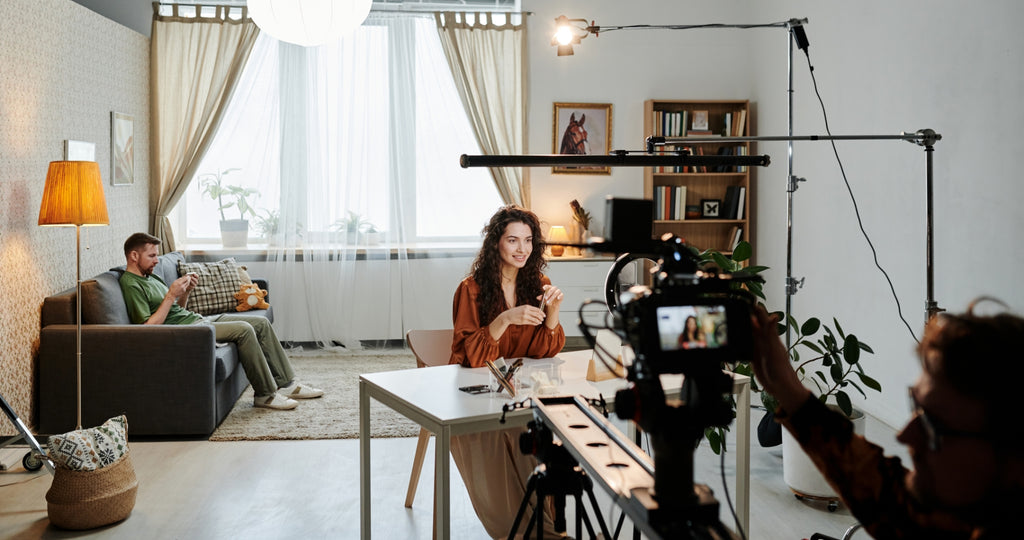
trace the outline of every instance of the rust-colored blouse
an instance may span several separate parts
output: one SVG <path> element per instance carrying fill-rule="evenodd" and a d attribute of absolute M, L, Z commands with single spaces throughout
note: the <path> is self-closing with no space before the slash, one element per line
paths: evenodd
<path fill-rule="evenodd" d="M 560 352 L 565 342 L 564 330 L 560 324 L 550 330 L 544 323 L 536 326 L 524 325 L 509 325 L 499 340 L 495 341 L 490 334 L 489 328 L 479 321 L 477 300 L 479 292 L 479 286 L 472 277 L 467 277 L 459 285 L 453 298 L 453 312 L 454 334 L 450 364 L 459 364 L 469 367 L 483 367 L 486 360 L 494 360 L 500 357 L 509 358 L 527 357 L 534 358 L 551 358 Z M 542 285 L 550 285 L 550 279 L 542 275 Z"/>

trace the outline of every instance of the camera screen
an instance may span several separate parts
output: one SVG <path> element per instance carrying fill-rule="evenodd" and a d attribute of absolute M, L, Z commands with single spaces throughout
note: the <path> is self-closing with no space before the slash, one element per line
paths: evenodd
<path fill-rule="evenodd" d="M 724 305 L 683 305 L 679 306 L 658 306 L 656 310 L 660 347 L 662 351 L 673 351 L 685 349 L 718 349 L 727 345 L 726 317 L 726 309 Z"/>

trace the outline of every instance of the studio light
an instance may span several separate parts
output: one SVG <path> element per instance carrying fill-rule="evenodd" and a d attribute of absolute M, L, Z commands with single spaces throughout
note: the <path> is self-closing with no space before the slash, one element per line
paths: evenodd
<path fill-rule="evenodd" d="M 573 55 L 573 45 L 579 44 L 583 38 L 590 34 L 589 26 L 586 19 L 570 19 L 563 15 L 555 19 L 556 23 L 556 30 L 551 42 L 552 46 L 557 46 L 557 55 L 562 56 Z"/>
<path fill-rule="evenodd" d="M 250 16 L 258 27 L 278 40 L 308 47 L 321 45 L 334 42 L 352 33 L 365 20 L 372 6 L 372 0 L 248 0 L 247 4 Z"/>

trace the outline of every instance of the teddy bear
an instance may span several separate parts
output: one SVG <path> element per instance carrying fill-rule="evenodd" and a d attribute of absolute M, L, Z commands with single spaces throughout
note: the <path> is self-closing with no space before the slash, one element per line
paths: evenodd
<path fill-rule="evenodd" d="M 240 290 L 233 295 L 240 302 L 235 309 L 239 312 L 247 311 L 251 309 L 265 309 L 269 308 L 269 304 L 265 301 L 265 297 L 268 291 L 260 289 L 255 283 L 244 283 L 240 285 Z"/>

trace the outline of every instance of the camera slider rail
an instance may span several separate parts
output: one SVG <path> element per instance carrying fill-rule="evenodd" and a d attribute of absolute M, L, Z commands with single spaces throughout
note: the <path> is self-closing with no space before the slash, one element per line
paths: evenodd
<path fill-rule="evenodd" d="M 679 527 L 720 531 L 718 537 L 729 537 L 718 519 L 719 505 L 706 485 L 694 484 L 694 493 L 698 503 L 687 509 L 661 509 L 653 490 L 655 483 L 653 462 L 647 454 L 606 419 L 596 412 L 579 396 L 534 398 L 534 416 L 551 431 L 596 484 L 600 486 L 648 538 L 655 539 L 678 537 Z M 713 535 L 697 534 L 693 538 L 716 537 Z"/>

